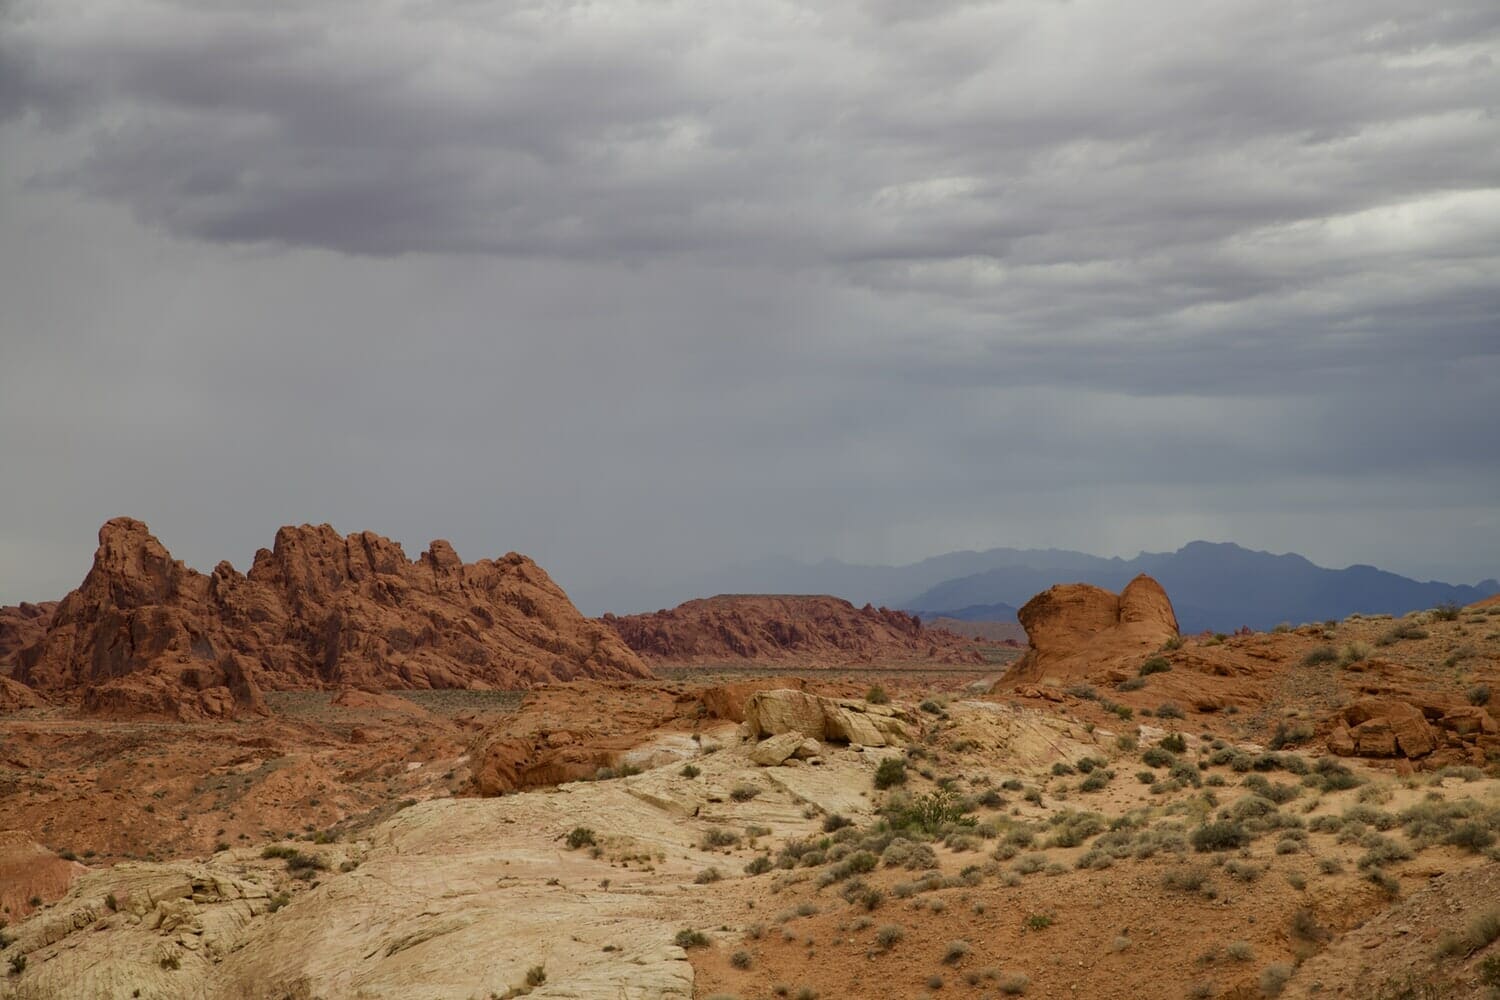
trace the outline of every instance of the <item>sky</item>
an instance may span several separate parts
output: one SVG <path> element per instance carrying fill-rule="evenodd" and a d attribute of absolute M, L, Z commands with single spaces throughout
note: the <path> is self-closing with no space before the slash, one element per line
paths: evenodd
<path fill-rule="evenodd" d="M 412 556 L 441 536 L 468 559 L 525 551 L 593 612 L 639 610 L 632 593 L 770 556 L 896 564 L 955 549 L 1052 546 L 1123 556 L 1206 538 L 1462 583 L 1500 574 L 1500 5 L 1436 0 L 947 2 L 943 0 L 475 3 L 471 0 L 0 0 L 0 603 L 59 597 L 83 578 L 103 520 L 123 513 L 145 520 L 176 556 L 205 571 L 224 558 L 243 570 L 282 523 L 324 523 L 396 537 Z"/>

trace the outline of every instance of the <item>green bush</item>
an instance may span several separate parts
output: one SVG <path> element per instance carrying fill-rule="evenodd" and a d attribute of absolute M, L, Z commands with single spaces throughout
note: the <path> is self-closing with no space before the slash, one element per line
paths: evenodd
<path fill-rule="evenodd" d="M 1197 852 L 1214 852 L 1231 850 L 1247 846 L 1253 838 L 1241 822 L 1226 820 L 1207 822 L 1194 830 L 1190 836 L 1190 842 Z"/>
<path fill-rule="evenodd" d="M 1175 754 L 1186 753 L 1187 745 L 1184 736 L 1180 733 L 1171 733 L 1160 740 L 1158 745 L 1165 750 Z"/>
<path fill-rule="evenodd" d="M 890 757 L 881 761 L 876 770 L 874 778 L 875 788 L 883 790 L 899 785 L 905 785 L 907 778 L 905 761 L 899 758 Z"/>
<path fill-rule="evenodd" d="M 678 773 L 683 777 L 690 779 L 697 778 L 701 773 L 701 769 L 692 764 L 685 764 Z"/>
<path fill-rule="evenodd" d="M 594 846 L 596 842 L 594 831 L 587 827 L 580 826 L 575 828 L 567 835 L 566 842 L 569 849 L 576 850 L 586 846 Z"/>
<path fill-rule="evenodd" d="M 1145 677 L 1153 674 L 1167 672 L 1173 668 L 1166 658 L 1159 656 L 1153 656 L 1145 661 L 1138 670 L 1138 676 Z"/>

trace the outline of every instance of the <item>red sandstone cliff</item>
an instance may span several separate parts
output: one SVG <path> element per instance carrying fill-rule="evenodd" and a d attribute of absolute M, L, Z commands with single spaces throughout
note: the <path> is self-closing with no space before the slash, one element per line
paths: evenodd
<path fill-rule="evenodd" d="M 516 688 L 556 680 L 649 677 L 647 667 L 611 630 L 582 616 L 542 569 L 521 554 L 464 564 L 446 541 L 436 541 L 413 562 L 396 543 L 368 532 L 343 537 L 328 525 L 281 528 L 271 550 L 260 549 L 246 575 L 223 561 L 207 576 L 176 561 L 141 521 L 118 517 L 102 526 L 93 566 L 81 586 L 60 602 L 43 637 L 19 653 L 15 679 L 52 695 L 81 695 L 86 710 L 153 713 L 188 718 L 261 710 L 263 690 L 299 688 Z"/>

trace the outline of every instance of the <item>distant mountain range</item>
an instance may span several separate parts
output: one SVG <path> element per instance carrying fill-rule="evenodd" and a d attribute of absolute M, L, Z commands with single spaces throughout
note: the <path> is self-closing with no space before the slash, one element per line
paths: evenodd
<path fill-rule="evenodd" d="M 1418 581 L 1363 564 L 1340 569 L 1320 567 L 1300 555 L 1253 551 L 1231 543 L 1192 542 L 1170 553 L 1143 553 L 1131 559 L 1104 558 L 1070 550 L 994 549 L 982 552 L 954 552 L 904 566 L 866 566 L 827 560 L 812 565 L 776 558 L 702 577 L 677 600 L 718 592 L 832 594 L 858 604 L 870 603 L 915 612 L 926 618 L 942 616 L 966 620 L 1014 620 L 1015 610 L 1037 593 L 1056 583 L 1085 582 L 1117 591 L 1139 572 L 1156 577 L 1171 597 L 1183 631 L 1230 631 L 1243 625 L 1262 631 L 1284 621 L 1295 623 L 1344 617 L 1353 613 L 1403 613 L 1448 602 L 1467 604 L 1500 592 L 1500 583 L 1491 578 L 1472 586 Z"/>
<path fill-rule="evenodd" d="M 1281 623 L 1343 618 L 1352 613 L 1403 613 L 1448 602 L 1468 604 L 1500 591 L 1500 582 L 1490 579 L 1473 586 L 1418 581 L 1362 564 L 1338 570 L 1318 566 L 1298 554 L 1277 555 L 1246 549 L 1234 544 L 1197 541 L 1171 553 L 1144 553 L 1130 560 L 1097 558 L 1075 553 L 1062 565 L 1048 565 L 1043 559 L 1014 562 L 942 582 L 903 602 L 903 607 L 929 616 L 939 614 L 968 620 L 1019 605 L 1054 582 L 1085 582 L 1117 591 L 1139 572 L 1152 576 L 1167 589 L 1184 632 L 1208 630 L 1227 631 L 1244 625 L 1261 631 Z"/>

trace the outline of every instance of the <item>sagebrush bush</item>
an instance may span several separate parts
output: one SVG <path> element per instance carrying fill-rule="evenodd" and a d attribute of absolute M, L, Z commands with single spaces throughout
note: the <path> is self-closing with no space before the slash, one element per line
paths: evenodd
<path fill-rule="evenodd" d="M 1167 672 L 1172 669 L 1170 662 L 1166 658 L 1159 656 L 1154 656 L 1143 662 L 1138 671 L 1138 676 L 1145 677 L 1153 674 Z"/>
<path fill-rule="evenodd" d="M 1190 842 L 1197 852 L 1212 852 L 1232 850 L 1248 845 L 1252 839 L 1251 834 L 1240 821 L 1223 820 L 1205 823 L 1190 834 Z"/>
<path fill-rule="evenodd" d="M 905 784 L 907 778 L 905 761 L 899 758 L 885 758 L 877 767 L 874 778 L 875 788 L 882 790 Z"/>

